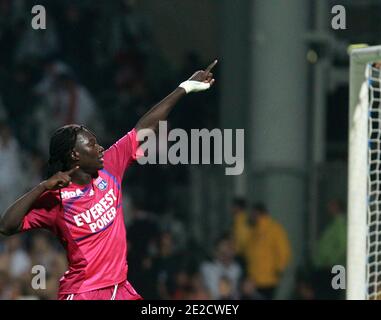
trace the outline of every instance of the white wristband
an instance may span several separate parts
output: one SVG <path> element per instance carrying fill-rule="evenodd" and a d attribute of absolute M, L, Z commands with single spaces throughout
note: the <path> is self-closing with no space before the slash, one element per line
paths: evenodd
<path fill-rule="evenodd" d="M 210 88 L 210 83 L 208 83 L 197 81 L 192 80 L 188 80 L 183 82 L 178 86 L 185 90 L 187 94 L 191 92 L 195 92 L 202 91 L 206 90 Z"/>

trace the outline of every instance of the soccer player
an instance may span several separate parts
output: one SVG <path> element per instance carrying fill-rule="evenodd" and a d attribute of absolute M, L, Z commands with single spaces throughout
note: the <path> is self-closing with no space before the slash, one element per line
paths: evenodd
<path fill-rule="evenodd" d="M 182 96 L 188 93 L 207 90 L 215 81 L 211 72 L 217 61 L 216 59 L 205 71 L 198 71 L 188 80 L 183 82 L 170 94 L 145 114 L 131 131 L 106 150 L 98 144 L 96 136 L 83 125 L 68 125 L 56 130 L 51 139 L 49 149 L 48 178 L 16 201 L 4 212 L 0 215 L 0 234 L 9 235 L 37 228 L 46 228 L 56 235 L 66 250 L 69 268 L 60 280 L 58 300 L 136 300 L 142 298 L 127 280 L 127 247 L 126 234 L 122 208 L 122 178 L 126 169 L 137 158 L 139 142 L 137 137 L 139 130 L 146 129 L 156 130 L 160 121 L 165 120 L 170 111 Z"/>

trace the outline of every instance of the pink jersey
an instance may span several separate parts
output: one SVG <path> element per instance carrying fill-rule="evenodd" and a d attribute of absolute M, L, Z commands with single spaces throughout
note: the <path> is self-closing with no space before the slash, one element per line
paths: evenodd
<path fill-rule="evenodd" d="M 123 175 L 126 169 L 136 157 L 138 147 L 135 128 L 104 152 L 104 169 L 100 170 L 98 178 L 93 179 L 89 185 L 77 185 L 73 183 L 68 187 L 55 191 L 48 191 L 42 194 L 28 214 L 23 218 L 22 231 L 37 228 L 46 228 L 53 232 L 60 240 L 67 252 L 69 268 L 60 280 L 59 294 L 66 294 L 80 293 L 111 286 L 126 281 L 128 268 L 126 257 L 127 253 L 127 241 L 122 206 L 122 194 L 121 185 Z"/>

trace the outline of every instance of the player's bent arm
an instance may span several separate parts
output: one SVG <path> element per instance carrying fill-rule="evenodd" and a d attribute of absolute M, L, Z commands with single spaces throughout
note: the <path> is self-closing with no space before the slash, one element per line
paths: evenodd
<path fill-rule="evenodd" d="M 166 120 L 169 113 L 179 100 L 180 98 L 184 96 L 188 93 L 193 92 L 203 91 L 209 89 L 214 82 L 213 75 L 210 71 L 216 65 L 217 61 L 216 59 L 205 71 L 199 71 L 194 74 L 189 80 L 183 82 L 170 94 L 157 104 L 144 115 L 138 122 L 134 128 L 138 131 L 142 129 L 149 129 L 156 130 L 160 121 Z"/>
<path fill-rule="evenodd" d="M 21 197 L 17 200 L 6 210 L 0 215 L 0 234 L 7 236 L 12 235 L 21 231 L 21 227 L 22 221 L 24 217 L 28 212 L 32 206 L 35 201 L 39 198 L 41 194 L 47 190 L 44 182 L 42 182 L 33 189 Z"/>
<path fill-rule="evenodd" d="M 59 172 L 54 175 L 47 180 L 42 182 L 30 191 L 25 194 L 13 203 L 10 207 L 0 214 L 0 233 L 7 236 L 12 235 L 21 231 L 22 223 L 24 217 L 29 211 L 36 200 L 46 191 L 51 190 L 56 190 L 68 186 L 71 182 L 71 175 L 80 168 L 77 166 L 66 172 Z"/>

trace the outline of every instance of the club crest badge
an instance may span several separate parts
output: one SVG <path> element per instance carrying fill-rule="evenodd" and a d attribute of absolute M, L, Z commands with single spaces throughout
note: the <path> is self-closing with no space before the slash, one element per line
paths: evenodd
<path fill-rule="evenodd" d="M 107 187 L 107 182 L 100 177 L 99 177 L 95 180 L 95 184 L 98 189 L 102 191 L 104 191 Z"/>

